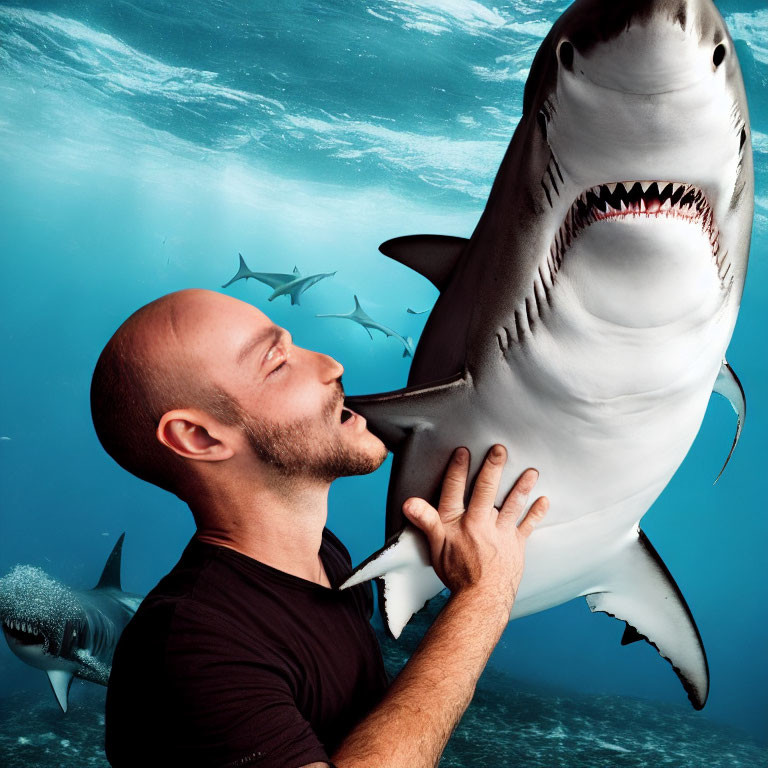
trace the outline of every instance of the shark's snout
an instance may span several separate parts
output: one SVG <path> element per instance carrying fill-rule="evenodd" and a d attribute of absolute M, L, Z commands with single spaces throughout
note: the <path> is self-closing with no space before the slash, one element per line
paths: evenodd
<path fill-rule="evenodd" d="M 580 13 L 563 26 L 557 46 L 557 57 L 562 76 L 583 79 L 597 86 L 629 94 L 654 95 L 676 91 L 719 76 L 719 71 L 726 69 L 733 54 L 732 44 L 722 21 L 710 0 L 650 0 L 616 3 L 600 0 L 580 5 Z"/>

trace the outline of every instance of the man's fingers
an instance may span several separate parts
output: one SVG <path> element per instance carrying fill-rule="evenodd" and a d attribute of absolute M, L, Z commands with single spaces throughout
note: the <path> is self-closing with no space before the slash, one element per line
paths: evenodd
<path fill-rule="evenodd" d="M 528 498 L 538 479 L 538 470 L 530 468 L 523 472 L 514 485 L 508 494 L 500 510 L 500 521 L 508 519 L 516 523 L 526 506 Z"/>
<path fill-rule="evenodd" d="M 445 534 L 442 520 L 438 511 L 423 499 L 413 496 L 405 501 L 402 508 L 407 519 L 424 533 L 428 540 L 431 552 L 433 557 L 442 551 L 445 539 Z"/>
<path fill-rule="evenodd" d="M 464 496 L 469 466 L 469 452 L 465 447 L 460 447 L 455 450 L 447 467 L 443 482 L 439 504 L 440 517 L 446 522 L 464 513 Z"/>
<path fill-rule="evenodd" d="M 490 449 L 477 476 L 467 511 L 468 519 L 474 516 L 488 515 L 493 509 L 503 469 L 507 459 L 507 452 L 504 446 L 497 444 Z"/>
<path fill-rule="evenodd" d="M 529 536 L 538 524 L 544 517 L 549 508 L 549 501 L 547 497 L 540 497 L 533 503 L 522 521 L 518 527 L 519 532 L 525 539 Z"/>

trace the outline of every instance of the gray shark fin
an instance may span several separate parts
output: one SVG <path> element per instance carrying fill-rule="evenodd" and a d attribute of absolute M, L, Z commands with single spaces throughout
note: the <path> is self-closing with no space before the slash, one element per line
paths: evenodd
<path fill-rule="evenodd" d="M 380 394 L 345 398 L 345 404 L 365 418 L 371 431 L 381 439 L 390 449 L 400 443 L 412 432 L 431 427 L 444 409 L 447 395 L 459 395 L 468 385 L 470 380 L 468 374 L 460 373 L 450 378 L 424 386 L 420 385 Z"/>
<path fill-rule="evenodd" d="M 68 695 L 71 685 L 73 677 L 73 673 L 63 670 L 48 669 L 47 673 L 52 689 L 63 712 L 67 713 L 68 705 Z"/>
<path fill-rule="evenodd" d="M 643 532 L 637 528 L 637 535 L 611 563 L 600 589 L 585 596 L 591 611 L 605 613 L 627 623 L 622 645 L 641 638 L 646 640 L 671 664 L 695 709 L 702 709 L 708 696 L 709 676 L 707 659 L 698 629 L 683 596 L 665 565 Z"/>
<path fill-rule="evenodd" d="M 440 290 L 446 286 L 463 250 L 469 241 L 465 238 L 439 235 L 425 235 L 421 234 L 393 238 L 381 244 L 378 249 L 385 255 L 418 272 L 428 279 Z"/>
<path fill-rule="evenodd" d="M 743 388 L 737 376 L 725 359 L 724 359 L 717 377 L 713 391 L 728 399 L 737 415 L 737 423 L 735 436 L 728 456 L 714 483 L 719 480 L 728 464 L 740 437 L 746 414 L 746 400 Z"/>
<path fill-rule="evenodd" d="M 340 586 L 341 590 L 379 577 L 383 583 L 380 593 L 388 629 L 394 638 L 398 638 L 410 618 L 426 604 L 428 600 L 440 593 L 445 588 L 431 566 L 425 537 L 411 525 L 407 525 L 402 531 L 391 539 L 384 547 L 358 566 L 350 577 Z"/>
<path fill-rule="evenodd" d="M 100 578 L 94 589 L 105 588 L 115 588 L 121 591 L 121 561 L 122 547 L 125 535 L 124 531 L 118 539 L 106 562 Z"/>
<path fill-rule="evenodd" d="M 239 252 L 239 269 L 234 277 L 222 286 L 223 289 L 240 279 L 247 279 L 252 276 L 252 273 L 247 266 L 241 254 Z"/>

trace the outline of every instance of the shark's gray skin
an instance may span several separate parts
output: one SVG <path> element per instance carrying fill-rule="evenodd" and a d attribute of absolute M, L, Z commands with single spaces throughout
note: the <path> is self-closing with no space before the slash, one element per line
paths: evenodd
<path fill-rule="evenodd" d="M 92 589 L 84 591 L 73 590 L 52 578 L 39 568 L 27 565 L 16 565 L 0 582 L 0 622 L 10 649 L 24 662 L 46 672 L 57 700 L 63 711 L 67 712 L 69 691 L 73 677 L 107 686 L 115 646 L 124 628 L 137 609 L 143 598 L 139 595 L 122 591 L 120 584 L 121 553 L 124 537 L 122 533 L 107 560 L 97 585 Z"/>
<path fill-rule="evenodd" d="M 300 296 L 309 288 L 321 280 L 334 276 L 336 272 L 315 274 L 303 277 L 295 265 L 293 274 L 283 273 L 264 273 L 251 271 L 247 266 L 241 254 L 238 254 L 240 262 L 238 271 L 234 277 L 221 287 L 225 288 L 240 279 L 253 278 L 268 285 L 273 288 L 273 293 L 268 297 L 268 301 L 272 301 L 279 296 L 288 295 L 291 301 L 291 305 L 300 305 Z"/>
<path fill-rule="evenodd" d="M 354 297 L 355 305 L 355 309 L 349 313 L 343 314 L 319 314 L 315 317 L 348 319 L 357 323 L 365 329 L 372 340 L 371 328 L 380 331 L 389 337 L 393 337 L 402 343 L 404 349 L 402 357 L 412 357 L 414 352 L 413 345 L 413 341 L 411 337 L 405 338 L 390 328 L 372 319 L 362 308 L 356 295 Z"/>
<path fill-rule="evenodd" d="M 387 241 L 380 250 L 429 278 L 442 291 L 416 349 L 406 390 L 346 399 L 395 453 L 387 509 L 388 544 L 359 567 L 346 586 L 382 576 L 382 601 L 389 628 L 396 637 L 413 613 L 444 587 L 431 569 L 423 536 L 403 522 L 402 502 L 411 495 L 435 500 L 447 461 L 458 444 L 470 448 L 472 478 L 492 443 L 506 444 L 509 456 L 496 501 L 500 506 L 516 478 L 530 465 L 541 470 L 537 493 L 550 497 L 550 511 L 528 542 L 525 571 L 511 616 L 517 618 L 584 595 L 590 608 L 627 622 L 624 643 L 644 637 L 673 665 L 695 709 L 705 706 L 710 676 L 701 637 L 680 590 L 638 524 L 683 461 L 699 429 L 712 389 L 728 397 L 743 422 L 744 392 L 724 358 L 736 321 L 746 273 L 754 202 L 753 169 L 746 96 L 733 43 L 712 0 L 576 0 L 553 26 L 536 55 L 525 88 L 523 114 L 496 177 L 484 212 L 470 240 L 422 235 Z"/>

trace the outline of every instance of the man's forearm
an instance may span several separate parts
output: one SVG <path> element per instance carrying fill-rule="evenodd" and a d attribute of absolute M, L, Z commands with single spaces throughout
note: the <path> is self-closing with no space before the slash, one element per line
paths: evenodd
<path fill-rule="evenodd" d="M 453 730 L 470 702 L 478 679 L 509 618 L 509 602 L 477 587 L 457 593 L 451 597 L 404 668 L 393 682 L 380 704 L 349 734 L 332 758 L 338 768 L 433 768 L 437 763 Z"/>

